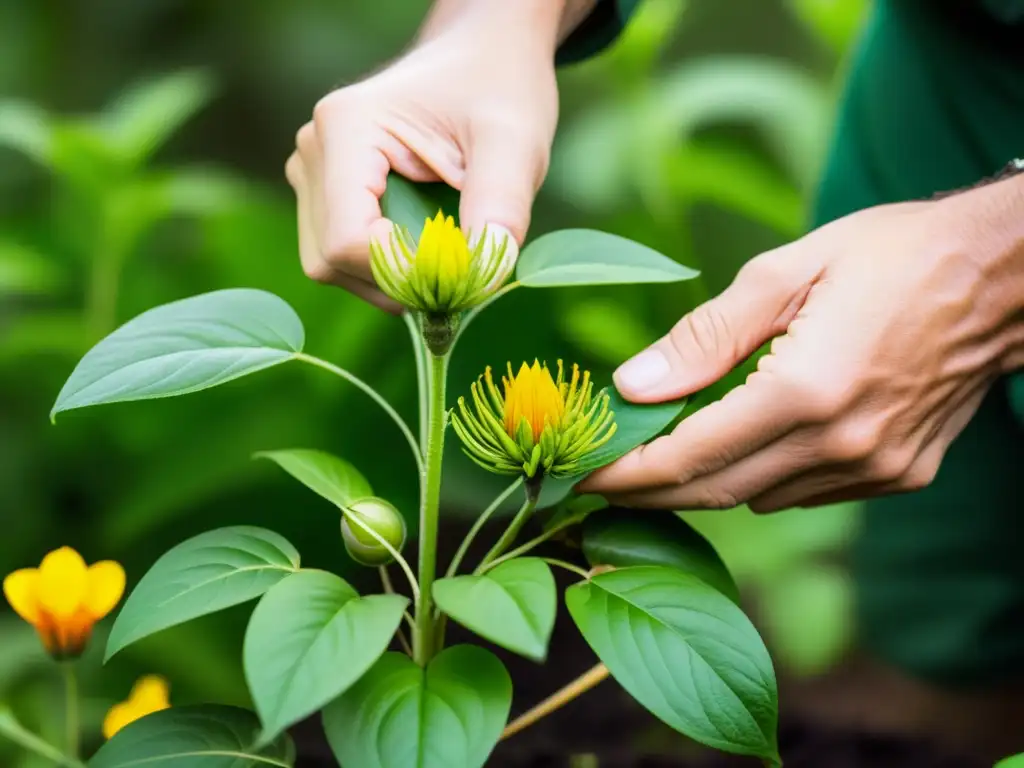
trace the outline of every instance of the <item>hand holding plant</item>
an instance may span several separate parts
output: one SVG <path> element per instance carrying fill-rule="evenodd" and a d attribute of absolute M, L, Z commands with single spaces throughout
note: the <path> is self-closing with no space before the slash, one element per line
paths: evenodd
<path fill-rule="evenodd" d="M 405 518 L 348 461 L 312 449 L 260 453 L 337 508 L 343 544 L 355 562 L 379 568 L 384 594 L 363 595 L 334 573 L 302 567 L 298 551 L 276 532 L 245 526 L 218 529 L 187 540 L 160 558 L 135 587 L 111 630 L 107 659 L 131 643 L 179 623 L 258 598 L 241 654 L 255 712 L 216 705 L 176 707 L 154 713 L 124 728 L 91 759 L 89 768 L 112 768 L 157 759 L 173 762 L 203 756 L 209 766 L 295 765 L 287 728 L 319 711 L 335 756 L 344 768 L 479 768 L 501 740 L 609 674 L 655 715 L 686 735 L 711 746 L 780 765 L 776 743 L 777 693 L 772 663 L 754 627 L 737 606 L 731 577 L 709 544 L 672 513 L 632 513 L 568 491 L 575 482 L 662 432 L 682 413 L 683 401 L 644 406 L 625 403 L 615 390 L 599 389 L 579 366 L 526 361 L 497 382 L 489 369 L 451 409 L 447 393 L 448 363 L 461 333 L 488 304 L 510 290 L 574 285 L 678 281 L 696 274 L 642 245 L 600 232 L 567 229 L 536 239 L 513 266 L 503 237 L 463 232 L 418 191 L 392 177 L 384 211 L 400 225 L 388 240 L 374 244 L 371 266 L 381 291 L 403 305 L 416 356 L 421 408 L 417 434 L 373 387 L 331 363 L 305 353 L 302 323 L 288 305 L 268 293 L 241 289 L 219 291 L 152 309 L 110 334 L 83 358 L 58 397 L 53 413 L 98 404 L 192 393 L 291 360 L 331 372 L 367 393 L 401 430 L 419 469 L 418 558 L 407 555 Z M 512 682 L 499 659 L 481 645 L 445 645 L 445 623 L 450 618 L 492 643 L 542 663 L 558 611 L 553 565 L 580 577 L 564 595 L 572 617 L 603 664 L 511 726 Z M 450 425 L 470 458 L 487 470 L 515 478 L 479 517 L 440 579 L 437 558 L 444 441 Z M 462 567 L 485 522 L 514 494 L 522 494 L 521 508 L 479 562 Z M 535 549 L 563 537 L 573 529 L 582 547 L 558 558 L 536 556 Z M 411 600 L 392 584 L 391 563 L 403 573 Z M 533 538 L 521 536 L 528 523 L 543 521 Z"/>

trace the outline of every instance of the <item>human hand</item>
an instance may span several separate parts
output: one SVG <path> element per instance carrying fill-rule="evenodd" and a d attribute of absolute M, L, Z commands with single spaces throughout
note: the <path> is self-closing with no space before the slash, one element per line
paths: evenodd
<path fill-rule="evenodd" d="M 852 214 L 749 262 L 726 291 L 682 319 L 669 334 L 616 371 L 615 383 L 624 396 L 636 402 L 658 402 L 692 393 L 714 382 L 772 338 L 770 350 L 743 384 L 683 421 L 672 433 L 638 449 L 588 478 L 579 488 L 631 506 L 679 509 L 729 508 L 745 502 L 758 513 L 921 489 L 931 482 L 950 443 L 969 422 L 994 379 L 1022 364 L 1024 277 L 1024 180 L 1023 176 L 937 201 L 887 205 Z"/>
<path fill-rule="evenodd" d="M 297 131 L 297 148 L 286 164 L 286 175 L 297 196 L 301 262 L 308 277 L 337 285 L 385 309 L 398 312 L 399 307 L 375 287 L 369 265 L 369 239 L 387 240 L 393 225 L 382 216 L 380 202 L 390 170 L 417 182 L 442 181 L 461 191 L 460 219 L 462 227 L 478 234 L 485 227 L 497 239 L 509 236 L 509 247 L 517 251 L 528 229 L 533 199 L 545 175 L 557 119 L 558 104 L 553 55 L 569 7 L 564 0 L 473 0 L 440 0 L 411 51 L 376 75 L 328 94 L 316 104 L 312 120 Z M 578 22 L 580 0 L 569 0 Z"/>

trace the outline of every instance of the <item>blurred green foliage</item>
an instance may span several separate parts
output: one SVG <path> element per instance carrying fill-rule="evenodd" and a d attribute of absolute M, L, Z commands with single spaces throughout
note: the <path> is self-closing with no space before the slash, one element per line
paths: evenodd
<path fill-rule="evenodd" d="M 314 567 L 344 561 L 341 541 L 322 534 L 314 499 L 250 456 L 254 451 L 303 446 L 359 458 L 361 470 L 403 510 L 414 503 L 413 467 L 396 432 L 382 430 L 359 394 L 309 370 L 282 370 L 181 401 L 130 404 L 66 415 L 52 428 L 46 414 L 74 362 L 98 337 L 147 308 L 196 293 L 234 286 L 270 289 L 295 306 L 309 330 L 309 348 L 373 382 L 408 417 L 415 407 L 415 371 L 402 324 L 302 275 L 298 263 L 293 200 L 283 178 L 283 162 L 318 96 L 398 54 L 425 11 L 428 0 L 409 1 L 385 11 L 372 0 L 271 0 L 245 5 L 179 0 L 92 0 L 60 7 L 39 3 L 0 3 L 0 526 L 0 572 L 33 564 L 56 545 L 72 544 L 89 559 L 118 558 L 134 583 L 161 552 L 199 530 L 241 522 L 270 525 L 294 542 Z M 686 310 L 723 289 L 745 260 L 800 234 L 828 135 L 844 55 L 854 40 L 867 0 L 646 0 L 626 35 L 603 56 L 562 71 L 562 121 L 549 178 L 535 209 L 534 235 L 556 227 L 589 226 L 631 237 L 702 271 L 702 279 L 677 285 L 514 293 L 475 323 L 460 347 L 450 376 L 467 384 L 487 365 L 505 364 L 491 355 L 495 334 L 511 359 L 570 357 L 607 376 L 614 366 L 668 330 Z M 746 511 L 698 513 L 695 521 L 720 548 L 743 588 L 756 595 L 769 641 L 790 669 L 812 674 L 828 667 L 850 640 L 849 591 L 840 557 L 858 510 L 847 507 L 755 518 Z M 108 704 L 123 697 L 137 673 L 168 674 L 174 701 L 246 702 L 237 649 L 243 626 L 231 612 L 170 631 L 138 645 L 103 671 L 93 662 L 83 686 L 96 697 L 87 714 L 97 722 Z M 0 695 L 31 728 L 60 728 L 47 717 L 59 691 L 31 630 L 0 614 Z M 496 488 L 496 481 L 473 467 L 455 451 L 444 490 L 449 510 L 471 514 Z M 697 399 L 696 408 L 743 379 L 743 367 Z M 0 746 L 0 763 L 26 768 L 37 764 Z"/>

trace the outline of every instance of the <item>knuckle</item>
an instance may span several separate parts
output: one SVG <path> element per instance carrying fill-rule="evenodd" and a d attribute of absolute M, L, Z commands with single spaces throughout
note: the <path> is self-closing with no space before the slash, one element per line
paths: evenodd
<path fill-rule="evenodd" d="M 304 261 L 302 265 L 303 271 L 307 278 L 319 283 L 330 283 L 333 276 L 333 271 L 328 263 L 320 261 Z"/>
<path fill-rule="evenodd" d="M 299 152 L 310 152 L 315 146 L 317 142 L 317 133 L 316 128 L 312 122 L 307 122 L 296 132 L 295 141 L 295 145 Z"/>
<path fill-rule="evenodd" d="M 875 452 L 867 461 L 867 474 L 870 480 L 878 482 L 898 482 L 907 474 L 912 464 L 914 457 L 913 453 L 903 448 L 894 448 L 889 450 Z"/>
<path fill-rule="evenodd" d="M 291 154 L 285 164 L 284 170 L 286 179 L 293 188 L 298 188 L 303 180 L 303 175 L 302 161 L 297 152 Z"/>
<path fill-rule="evenodd" d="M 770 258 L 767 254 L 753 258 L 746 262 L 737 272 L 736 281 L 755 286 L 760 290 L 769 290 L 773 287 L 788 283 L 786 272 L 778 261 Z"/>
<path fill-rule="evenodd" d="M 796 372 L 790 371 L 782 375 L 781 395 L 794 405 L 796 410 L 806 422 L 819 424 L 832 422 L 847 409 L 851 401 L 850 393 L 845 387 L 816 372 Z"/>
<path fill-rule="evenodd" d="M 882 431 L 881 426 L 862 420 L 850 420 L 836 426 L 826 440 L 824 452 L 827 458 L 833 461 L 842 463 L 868 460 L 875 454 L 882 441 Z"/>

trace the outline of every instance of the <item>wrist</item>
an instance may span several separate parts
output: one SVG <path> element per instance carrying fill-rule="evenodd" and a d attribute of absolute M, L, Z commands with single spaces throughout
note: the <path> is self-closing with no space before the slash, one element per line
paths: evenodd
<path fill-rule="evenodd" d="M 505 39 L 528 40 L 539 45 L 553 56 L 559 44 L 587 18 L 597 4 L 597 0 L 436 0 L 414 41 L 419 45 L 427 43 L 443 34 L 459 30 L 474 34 L 500 33 Z"/>
<path fill-rule="evenodd" d="M 1018 174 L 937 202 L 938 226 L 953 226 L 958 253 L 966 257 L 979 282 L 974 302 L 977 309 L 983 313 L 992 345 L 992 356 L 1000 372 L 1004 373 L 1024 367 L 1024 174 Z"/>

